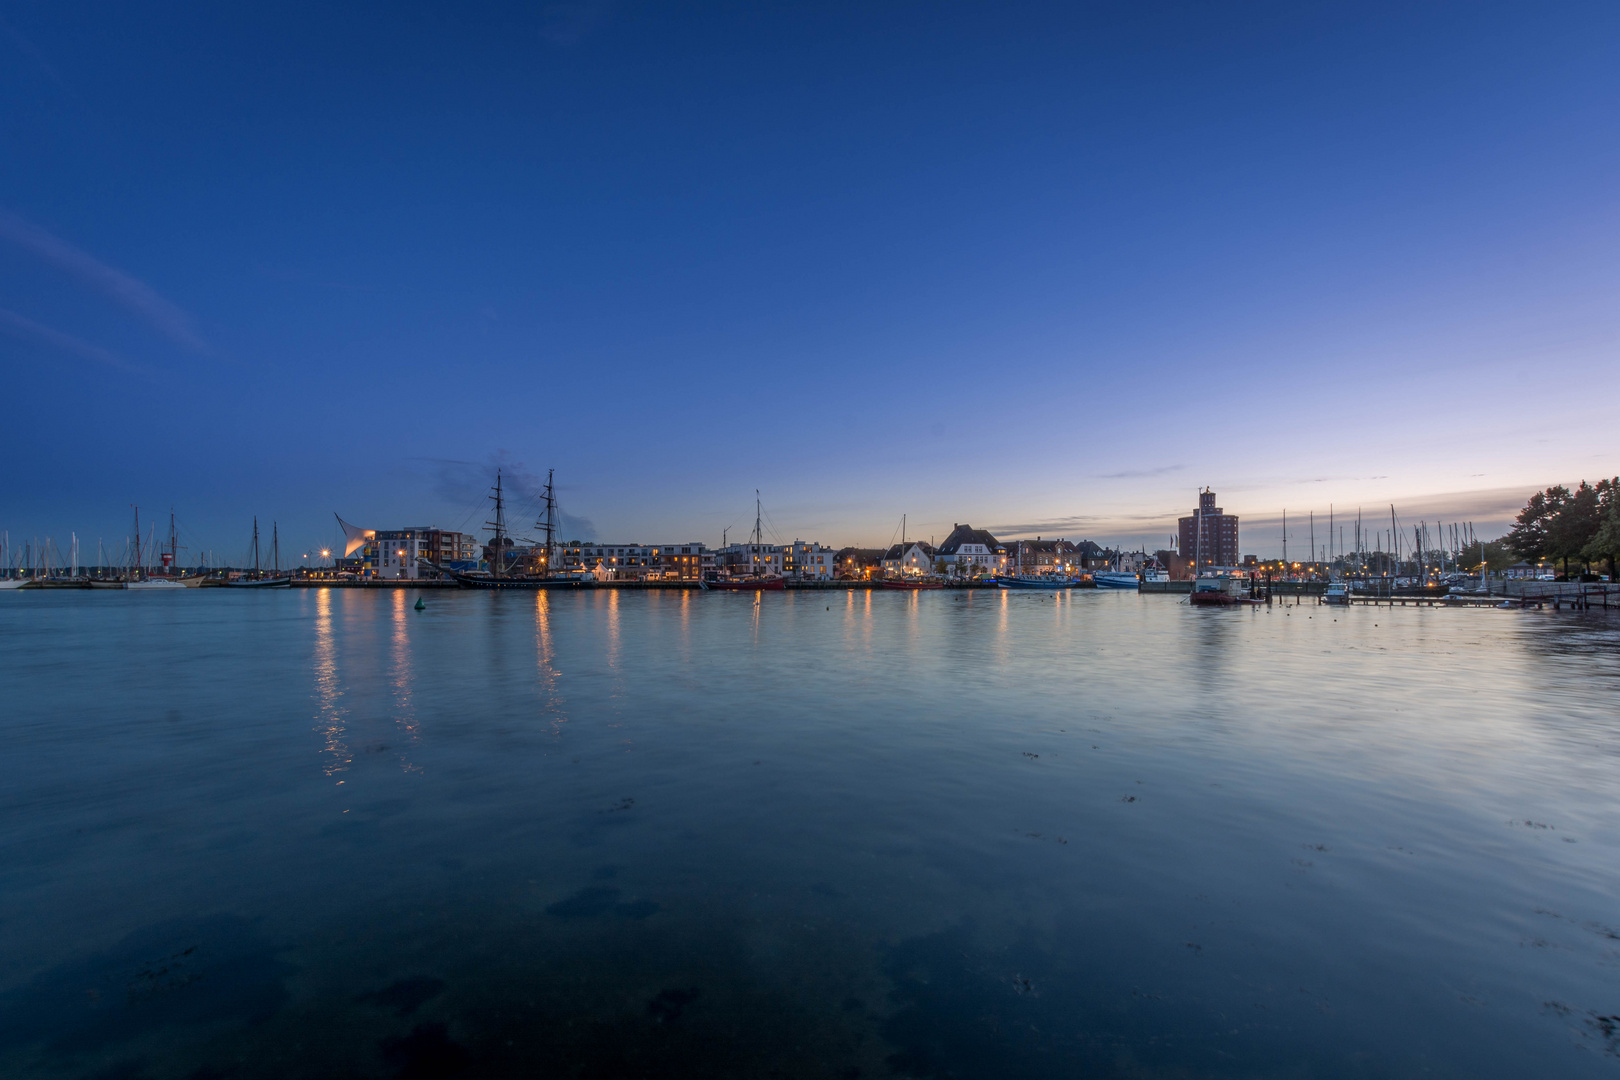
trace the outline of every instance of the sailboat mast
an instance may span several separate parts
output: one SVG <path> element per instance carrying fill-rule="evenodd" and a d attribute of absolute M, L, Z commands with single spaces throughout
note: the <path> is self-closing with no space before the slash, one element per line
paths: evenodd
<path fill-rule="evenodd" d="M 495 504 L 494 520 L 486 522 L 486 527 L 491 529 L 493 533 L 491 548 L 491 572 L 496 577 L 501 577 L 501 566 L 504 556 L 506 529 L 504 518 L 504 507 L 501 471 L 497 470 L 497 482 L 494 487 L 494 494 L 490 497 Z"/>
<path fill-rule="evenodd" d="M 544 573 L 549 576 L 553 573 L 555 565 L 554 551 L 555 547 L 556 509 L 556 501 L 554 493 L 554 469 L 548 469 L 548 477 L 544 492 L 545 507 L 544 516 L 540 524 L 545 537 Z"/>
<path fill-rule="evenodd" d="M 259 576 L 260 568 L 259 535 L 257 524 L 256 514 L 253 519 L 253 534 L 252 541 L 254 568 L 255 577 Z"/>
<path fill-rule="evenodd" d="M 278 576 L 279 572 L 279 549 L 278 524 L 273 521 L 272 560 L 272 576 Z"/>
<path fill-rule="evenodd" d="M 132 562 L 129 569 L 129 577 L 133 580 L 141 564 L 141 554 L 138 506 L 134 506 L 134 549 Z"/>

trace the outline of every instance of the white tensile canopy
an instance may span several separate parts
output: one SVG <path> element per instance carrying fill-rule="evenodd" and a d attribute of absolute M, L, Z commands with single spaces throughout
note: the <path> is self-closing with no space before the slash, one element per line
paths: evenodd
<path fill-rule="evenodd" d="M 346 522 L 339 516 L 335 514 L 338 522 L 342 528 L 345 535 L 344 559 L 350 557 L 356 550 L 375 539 L 376 535 L 376 529 L 363 529 Z"/>

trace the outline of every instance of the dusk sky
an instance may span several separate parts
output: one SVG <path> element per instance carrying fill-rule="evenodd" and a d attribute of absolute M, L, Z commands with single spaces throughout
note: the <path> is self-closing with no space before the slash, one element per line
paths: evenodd
<path fill-rule="evenodd" d="M 1494 537 L 1531 489 L 1620 473 L 1612 409 L 1620 387 L 1620 4 L 938 4 L 170 5 L 0 4 L 0 355 L 7 419 L 0 427 L 0 525 L 12 538 L 122 542 L 131 513 L 179 517 L 190 545 L 239 561 L 254 517 L 279 523 L 285 553 L 336 542 L 335 512 L 366 527 L 476 527 L 497 464 L 521 491 L 554 466 L 572 537 L 649 542 L 738 538 L 752 526 L 756 487 L 780 539 L 882 545 L 906 513 L 911 537 L 942 539 L 956 521 L 998 532 L 1162 546 L 1205 484 L 1243 521 L 1243 551 L 1278 554 L 1282 509 L 1299 538 L 1308 512 L 1473 521 Z"/>

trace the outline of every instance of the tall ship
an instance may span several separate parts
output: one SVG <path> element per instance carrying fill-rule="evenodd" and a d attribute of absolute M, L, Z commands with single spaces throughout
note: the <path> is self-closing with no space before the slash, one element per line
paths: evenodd
<path fill-rule="evenodd" d="M 712 580 L 699 579 L 700 590 L 711 591 L 785 591 L 787 581 L 779 574 L 761 574 L 758 569 L 758 562 L 756 558 L 753 562 L 754 571 L 750 576 L 718 577 Z M 756 524 L 747 544 L 756 549 L 763 546 L 762 529 L 762 510 L 758 490 L 756 490 Z"/>
<path fill-rule="evenodd" d="M 549 471 L 543 495 L 545 507 L 536 527 L 543 535 L 534 569 L 526 572 L 513 572 L 514 567 L 509 564 L 509 549 L 513 546 L 506 523 L 501 471 L 497 471 L 496 482 L 489 497 L 494 504 L 493 520 L 485 522 L 492 533 L 487 572 L 468 572 L 455 570 L 429 562 L 430 566 L 454 580 L 463 588 L 488 589 L 548 589 L 578 587 L 582 582 L 576 577 L 559 573 L 556 568 L 557 505 L 553 469 Z"/>
<path fill-rule="evenodd" d="M 279 532 L 277 524 L 273 522 L 271 553 L 271 565 L 268 569 L 262 566 L 259 530 L 256 515 L 253 520 L 251 548 L 253 567 L 252 571 L 244 571 L 241 576 L 219 583 L 227 587 L 240 588 L 285 588 L 291 586 L 291 576 L 282 573 L 279 567 Z"/>

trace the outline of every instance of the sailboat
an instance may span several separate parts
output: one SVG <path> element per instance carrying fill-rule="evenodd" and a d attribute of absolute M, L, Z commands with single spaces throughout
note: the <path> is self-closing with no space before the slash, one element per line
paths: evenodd
<path fill-rule="evenodd" d="M 930 574 L 910 575 L 897 578 L 885 578 L 881 583 L 881 588 L 888 590 L 898 590 L 911 591 L 944 589 L 945 583 L 940 577 Z M 906 515 L 902 515 L 900 551 L 905 552 L 908 547 L 906 535 Z"/>
<path fill-rule="evenodd" d="M 430 566 L 452 578 L 463 588 L 492 589 L 544 589 L 576 587 L 581 583 L 577 578 L 560 575 L 555 571 L 556 549 L 555 537 L 557 512 L 553 469 L 549 471 L 544 491 L 544 508 L 542 516 L 535 526 L 544 533 L 542 568 L 538 573 L 512 574 L 507 564 L 507 553 L 512 544 L 505 521 L 502 477 L 499 470 L 490 498 L 495 504 L 493 520 L 485 523 L 492 532 L 488 573 L 471 573 L 455 570 L 429 562 Z"/>
<path fill-rule="evenodd" d="M 140 552 L 140 536 L 137 506 L 135 519 L 136 539 L 135 559 L 124 587 L 129 590 L 152 591 L 174 590 L 186 588 L 183 583 L 165 576 L 148 576 L 141 565 Z"/>
<path fill-rule="evenodd" d="M 253 522 L 252 550 L 254 565 L 251 578 L 246 576 L 221 582 L 224 586 L 238 588 L 280 588 L 291 587 L 291 576 L 282 575 L 279 566 L 279 543 L 277 526 L 273 522 L 272 566 L 267 574 L 261 564 L 259 532 L 255 515 Z M 175 582 L 175 587 L 184 587 L 181 583 Z"/>
<path fill-rule="evenodd" d="M 12 590 L 24 587 L 27 583 L 27 579 L 21 576 L 21 566 L 13 568 L 9 563 L 9 557 L 11 553 L 9 542 L 9 532 L 0 533 L 0 563 L 7 563 L 3 571 L 9 575 L 14 568 L 16 575 L 0 578 L 0 590 Z"/>
<path fill-rule="evenodd" d="M 757 548 L 763 547 L 762 528 L 762 512 L 759 494 L 756 489 L 756 524 L 747 544 L 757 550 L 751 561 L 754 572 L 752 576 L 740 578 L 718 578 L 714 580 L 700 580 L 699 588 L 706 591 L 784 591 L 786 587 L 785 579 L 779 575 L 760 575 Z"/>

